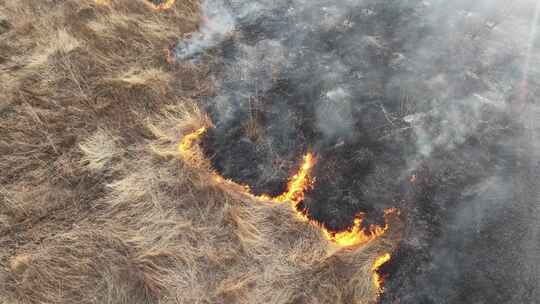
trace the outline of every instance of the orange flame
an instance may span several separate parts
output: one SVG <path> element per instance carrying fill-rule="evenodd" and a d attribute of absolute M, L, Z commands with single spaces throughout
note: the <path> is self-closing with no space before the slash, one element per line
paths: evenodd
<path fill-rule="evenodd" d="M 185 136 L 181 142 L 178 147 L 179 151 L 183 154 L 186 154 L 191 148 L 195 142 L 196 141 L 207 131 L 206 127 L 202 127 L 197 130 Z"/>
<path fill-rule="evenodd" d="M 303 158 L 303 163 L 298 173 L 293 176 L 290 180 L 288 184 L 288 191 L 273 199 L 279 202 L 291 201 L 297 204 L 304 200 L 304 195 L 307 190 L 312 187 L 312 180 L 310 176 L 311 171 L 315 164 L 315 159 L 312 153 L 307 153 Z"/>
<path fill-rule="evenodd" d="M 303 158 L 303 163 L 299 170 L 290 180 L 286 192 L 272 199 L 274 201 L 280 203 L 288 201 L 292 203 L 292 206 L 296 213 L 299 219 L 303 221 L 307 221 L 308 219 L 306 215 L 298 209 L 298 205 L 303 201 L 305 197 L 305 193 L 313 187 L 313 180 L 311 177 L 311 172 L 316 162 L 314 155 L 311 153 L 307 153 Z"/>
<path fill-rule="evenodd" d="M 364 213 L 357 214 L 352 227 L 347 230 L 339 232 L 332 232 L 323 227 L 323 233 L 326 238 L 340 246 L 345 247 L 357 246 L 366 244 L 383 235 L 389 228 L 387 218 L 390 215 L 399 213 L 397 209 L 393 208 L 389 208 L 384 211 L 386 224 L 382 227 L 377 225 L 371 225 L 367 228 L 363 226 L 363 222 L 365 215 Z"/>
<path fill-rule="evenodd" d="M 387 223 L 384 227 L 376 225 L 370 225 L 367 229 L 363 225 L 363 219 L 365 215 L 362 213 L 358 214 L 352 227 L 345 231 L 337 232 L 330 231 L 317 222 L 309 219 L 305 213 L 299 208 L 299 204 L 304 200 L 306 192 L 312 189 L 314 182 L 311 173 L 316 163 L 316 158 L 312 153 L 308 153 L 303 157 L 303 161 L 298 171 L 288 182 L 287 191 L 275 197 L 265 194 L 257 196 L 251 193 L 249 186 L 244 185 L 240 185 L 245 194 L 257 200 L 268 201 L 279 203 L 290 202 L 293 209 L 296 213 L 298 219 L 305 222 L 309 222 L 314 225 L 320 227 L 324 236 L 330 241 L 342 247 L 348 247 L 362 245 L 369 243 L 385 233 L 389 228 Z M 179 150 L 182 155 L 187 155 L 193 145 L 208 129 L 203 127 L 185 136 L 179 145 Z M 228 182 L 235 183 L 222 177 L 214 172 L 214 180 L 217 182 Z M 391 213 L 397 212 L 397 209 L 387 209 L 385 212 L 385 217 Z"/>
<path fill-rule="evenodd" d="M 362 226 L 364 214 L 360 213 L 355 219 L 352 227 L 345 231 L 339 232 L 331 232 L 325 229 L 324 228 L 323 232 L 326 238 L 343 247 L 347 247 L 365 244 L 371 241 L 384 234 L 388 230 L 388 225 L 385 225 L 385 227 L 381 227 L 377 225 L 370 225 L 367 229 Z"/>
<path fill-rule="evenodd" d="M 391 254 L 389 253 L 385 253 L 377 258 L 374 262 L 371 268 L 372 273 L 372 279 L 374 286 L 378 292 L 379 295 L 383 293 L 384 289 L 384 279 L 378 272 L 381 266 L 382 266 L 386 263 L 391 259 Z"/>

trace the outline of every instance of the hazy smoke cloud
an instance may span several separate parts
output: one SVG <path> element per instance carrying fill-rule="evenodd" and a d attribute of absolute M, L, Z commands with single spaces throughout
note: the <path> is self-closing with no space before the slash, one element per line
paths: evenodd
<path fill-rule="evenodd" d="M 324 136 L 331 138 L 351 135 L 353 128 L 352 106 L 350 101 L 351 97 L 343 88 L 337 88 L 327 92 L 320 101 L 316 110 L 317 126 Z"/>
<path fill-rule="evenodd" d="M 490 111 L 503 111 L 505 107 L 504 101 L 498 100 L 491 100 L 478 94 L 476 94 L 464 99 L 455 99 L 450 102 L 446 101 L 433 100 L 429 105 L 430 110 L 426 112 L 422 112 L 408 115 L 402 118 L 413 127 L 417 138 L 417 151 L 423 157 L 428 157 L 435 148 L 440 148 L 450 150 L 463 143 L 472 134 L 477 131 L 480 125 L 489 123 L 490 118 L 483 114 Z M 435 126 L 430 122 L 436 122 Z"/>
<path fill-rule="evenodd" d="M 198 55 L 210 48 L 225 40 L 227 35 L 231 33 L 235 26 L 235 22 L 233 17 L 225 7 L 223 2 L 216 0 L 210 1 L 202 1 L 201 6 L 203 21 L 198 32 L 193 33 L 189 38 L 180 42 L 175 51 L 176 58 L 182 60 Z"/>

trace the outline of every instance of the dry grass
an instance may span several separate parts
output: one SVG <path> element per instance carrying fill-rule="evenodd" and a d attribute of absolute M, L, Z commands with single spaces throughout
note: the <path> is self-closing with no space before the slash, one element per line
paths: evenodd
<path fill-rule="evenodd" d="M 180 36 L 197 28 L 197 4 L 189 0 L 177 1 L 173 9 L 157 12 L 142 1 L 120 0 L 98 5 L 92 1 L 0 1 L 0 16 L 9 22 L 9 31 L 0 34 L 0 220 L 0 303 L 356 303 L 370 303 L 376 299 L 369 267 L 377 255 L 393 249 L 396 236 L 392 234 L 366 247 L 343 251 L 324 240 L 317 228 L 296 221 L 287 205 L 256 204 L 236 194 L 235 190 L 212 181 L 209 164 L 196 149 L 188 158 L 179 154 L 177 145 L 182 136 L 202 126 L 211 126 L 211 122 L 191 100 L 212 92 L 200 68 L 172 66 L 166 62 L 165 50 Z"/>

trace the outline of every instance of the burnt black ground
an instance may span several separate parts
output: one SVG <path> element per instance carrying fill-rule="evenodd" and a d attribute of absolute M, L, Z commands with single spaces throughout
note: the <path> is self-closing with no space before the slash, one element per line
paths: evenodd
<path fill-rule="evenodd" d="M 358 211 L 367 213 L 369 223 L 381 223 L 383 209 L 398 207 L 408 220 L 405 238 L 386 270 L 390 273 L 382 303 L 535 303 L 539 292 L 538 255 L 540 247 L 538 235 L 538 164 L 536 116 L 523 120 L 523 112 L 536 113 L 534 99 L 538 92 L 539 74 L 529 76 L 529 95 L 521 93 L 523 53 L 512 47 L 512 39 L 529 32 L 508 33 L 521 18 L 531 20 L 530 11 L 507 11 L 500 2 L 481 3 L 432 1 L 411 1 L 393 2 L 372 0 L 362 2 L 346 1 L 340 4 L 294 1 L 261 2 L 263 11 L 232 1 L 223 5 L 235 19 L 235 31 L 210 48 L 202 59 L 211 66 L 211 76 L 216 79 L 216 95 L 202 102 L 217 126 L 204 137 L 203 148 L 219 173 L 240 183 L 249 185 L 255 193 L 277 194 L 284 191 L 288 177 L 296 170 L 304 152 L 316 153 L 315 188 L 307 194 L 303 206 L 311 217 L 334 231 L 349 227 Z"/>
<path fill-rule="evenodd" d="M 434 196 L 424 201 L 431 206 L 435 205 L 439 210 L 430 213 L 437 216 L 431 223 L 411 221 L 412 225 L 425 225 L 419 229 L 439 228 L 427 234 L 433 237 L 428 243 L 419 242 L 412 237 L 403 243 L 395 257 L 387 268 L 392 273 L 387 285 L 388 292 L 383 297 L 383 303 L 395 303 L 399 298 L 399 303 L 536 303 L 538 296 L 538 254 L 540 247 L 537 224 L 540 215 L 538 207 L 538 182 L 539 170 L 538 161 L 525 156 L 519 150 L 526 151 L 530 149 L 529 144 L 515 140 L 511 146 L 499 147 L 487 164 L 498 170 L 496 177 L 484 181 L 475 189 L 462 185 L 468 191 L 462 191 L 457 187 L 445 190 L 430 191 L 422 188 L 411 189 L 410 199 L 417 200 L 428 193 Z M 417 215 L 412 218 L 425 218 L 425 210 L 413 209 Z M 419 228 L 414 228 L 409 230 L 413 233 Z M 421 181 L 418 185 L 425 185 L 425 181 Z M 439 185 L 448 187 L 447 182 Z"/>

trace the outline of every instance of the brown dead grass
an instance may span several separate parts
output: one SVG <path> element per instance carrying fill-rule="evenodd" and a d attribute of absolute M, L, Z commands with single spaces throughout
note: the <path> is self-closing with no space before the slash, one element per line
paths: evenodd
<path fill-rule="evenodd" d="M 10 29 L 0 31 L 0 232 L 0 303 L 372 303 L 376 297 L 369 268 L 376 256 L 394 248 L 396 235 L 392 234 L 366 247 L 343 251 L 326 242 L 315 227 L 296 221 L 287 205 L 257 204 L 235 194 L 235 190 L 213 182 L 209 164 L 196 149 L 189 158 L 181 157 L 176 148 L 182 136 L 202 126 L 211 127 L 211 122 L 192 100 L 211 93 L 211 83 L 204 78 L 204 67 L 172 66 L 166 62 L 166 50 L 179 37 L 197 28 L 197 4 L 192 0 L 177 1 L 172 10 L 155 11 L 142 1 L 117 0 L 98 5 L 93 1 L 0 1 L 0 19 L 6 19 Z"/>

